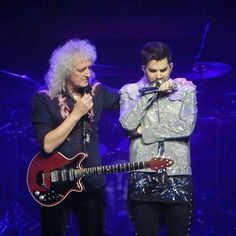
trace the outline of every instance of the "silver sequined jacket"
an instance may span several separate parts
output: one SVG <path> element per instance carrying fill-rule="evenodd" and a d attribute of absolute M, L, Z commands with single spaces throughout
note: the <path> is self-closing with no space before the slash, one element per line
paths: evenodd
<path fill-rule="evenodd" d="M 181 78 L 174 79 L 173 82 L 175 86 L 174 90 L 167 93 L 140 95 L 139 90 L 141 88 L 150 86 L 145 76 L 139 82 L 125 85 L 121 88 L 120 113 L 120 120 L 121 124 L 127 131 L 135 131 L 140 124 L 143 128 L 142 137 L 132 140 L 130 146 L 130 161 L 147 161 L 158 154 L 158 145 L 160 141 L 164 142 L 164 156 L 173 160 L 175 164 L 170 167 L 167 170 L 168 175 L 191 175 L 190 151 L 189 138 L 193 131 L 195 125 L 197 113 L 196 88 L 191 82 Z M 148 169 L 144 171 L 153 171 Z"/>

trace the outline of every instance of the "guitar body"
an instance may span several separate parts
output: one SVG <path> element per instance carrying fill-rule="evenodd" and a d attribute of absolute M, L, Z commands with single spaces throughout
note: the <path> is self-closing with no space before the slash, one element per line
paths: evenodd
<path fill-rule="evenodd" d="M 27 172 L 27 185 L 31 195 L 38 203 L 44 206 L 49 207 L 55 206 L 65 199 L 68 194 L 73 191 L 80 192 L 84 190 L 81 180 L 81 178 L 76 178 L 72 180 L 68 181 L 63 179 L 54 183 L 52 179 L 51 173 L 60 170 L 60 172 L 66 171 L 73 169 L 82 169 L 82 162 L 86 157 L 85 153 L 80 153 L 75 156 L 71 159 L 69 159 L 60 153 L 54 153 L 50 155 L 39 153 L 34 156 L 34 157 L 30 163 Z M 68 175 L 64 177 L 68 179 Z"/>

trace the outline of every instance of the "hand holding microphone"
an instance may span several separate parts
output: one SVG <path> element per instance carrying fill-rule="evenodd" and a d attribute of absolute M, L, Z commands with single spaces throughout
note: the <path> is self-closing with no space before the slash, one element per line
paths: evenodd
<path fill-rule="evenodd" d="M 159 82 L 160 86 L 159 87 L 159 91 L 163 92 L 168 91 L 173 89 L 173 81 L 170 79 L 167 80 L 163 82 L 161 79 Z"/>
<path fill-rule="evenodd" d="M 76 96 L 76 102 L 74 106 L 73 112 L 74 112 L 75 114 L 76 112 L 78 117 L 82 117 L 87 114 L 90 113 L 91 110 L 93 105 L 92 96 L 89 94 L 86 93 L 82 96 Z"/>
<path fill-rule="evenodd" d="M 161 80 L 156 80 L 153 85 L 154 86 L 148 87 L 144 87 L 146 88 L 139 89 L 139 92 L 142 94 L 140 95 L 145 95 L 150 93 L 167 92 L 172 90 L 175 89 L 175 86 L 172 80 L 170 79 L 163 81 L 165 80 L 159 79 Z"/>

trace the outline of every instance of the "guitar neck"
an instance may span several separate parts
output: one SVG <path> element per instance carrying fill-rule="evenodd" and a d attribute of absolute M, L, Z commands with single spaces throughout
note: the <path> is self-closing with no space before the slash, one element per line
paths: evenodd
<path fill-rule="evenodd" d="M 42 178 L 44 178 L 44 174 L 45 175 L 49 174 L 51 179 L 52 183 L 55 183 L 61 181 L 72 181 L 76 179 L 81 178 L 88 176 L 102 175 L 107 174 L 126 172 L 143 169 L 150 168 L 153 170 L 157 170 L 163 168 L 169 167 L 169 166 L 173 165 L 174 162 L 170 159 L 163 158 L 159 157 L 155 157 L 148 161 L 143 162 L 139 162 L 127 163 L 111 165 L 101 166 L 86 168 L 64 168 L 56 169 L 47 173 L 42 173 Z"/>
<path fill-rule="evenodd" d="M 83 176 L 81 177 L 90 176 L 99 175 L 116 173 L 127 172 L 142 169 L 148 168 L 149 167 L 149 163 L 148 161 L 146 162 L 138 162 L 119 164 L 112 165 L 93 167 L 89 168 L 77 169 L 75 170 L 77 176 Z"/>

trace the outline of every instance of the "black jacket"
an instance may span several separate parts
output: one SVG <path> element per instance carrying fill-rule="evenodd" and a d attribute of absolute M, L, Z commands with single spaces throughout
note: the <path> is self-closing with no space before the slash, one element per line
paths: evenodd
<path fill-rule="evenodd" d="M 66 93 L 52 99 L 48 96 L 47 91 L 41 91 L 36 93 L 32 100 L 32 124 L 41 149 L 43 152 L 43 141 L 46 134 L 50 131 L 54 129 L 62 123 L 64 119 L 62 113 L 71 112 L 74 105 L 72 98 Z M 88 157 L 83 162 L 83 167 L 92 167 L 101 165 L 101 159 L 99 151 L 99 142 L 98 138 L 97 125 L 103 110 L 110 109 L 115 109 L 119 108 L 119 94 L 118 90 L 112 89 L 102 84 L 98 84 L 95 90 L 95 94 L 93 97 L 93 111 L 94 115 L 93 117 L 94 121 L 92 124 L 92 131 L 90 137 L 90 142 L 87 147 Z M 68 158 L 72 158 L 78 153 L 83 151 L 83 117 L 74 128 L 63 144 L 58 147 L 57 150 Z M 84 180 L 85 186 L 87 182 L 95 188 L 101 188 L 104 184 L 104 176 L 96 176 L 86 177 Z"/>

